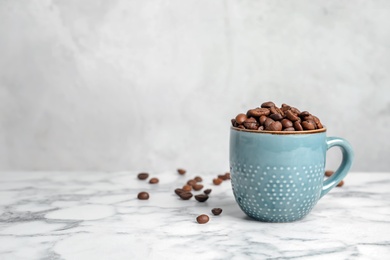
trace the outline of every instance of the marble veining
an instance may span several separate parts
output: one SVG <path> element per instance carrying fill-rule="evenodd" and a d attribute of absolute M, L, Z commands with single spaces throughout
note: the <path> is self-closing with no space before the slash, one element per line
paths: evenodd
<path fill-rule="evenodd" d="M 320 200 L 309 215 L 301 221 L 290 223 L 264 223 L 251 220 L 241 211 L 235 202 L 229 181 L 225 181 L 219 186 L 212 185 L 212 178 L 221 173 L 211 172 L 207 173 L 189 172 L 183 177 L 172 171 L 161 172 L 152 175 L 160 179 L 160 183 L 155 185 L 136 179 L 136 172 L 0 172 L 0 259 L 220 259 L 385 259 L 390 253 L 390 173 L 350 173 L 345 180 L 345 187 L 334 189 Z M 204 187 L 213 189 L 209 200 L 203 204 L 194 200 L 182 201 L 172 192 L 175 188 L 180 187 L 186 180 L 197 175 L 203 176 Z M 200 214 L 209 214 L 210 222 L 204 225 L 196 224 L 195 217 Z M 137 200 L 137 194 L 141 191 L 150 192 L 150 199 L 146 201 Z M 224 210 L 220 216 L 213 216 L 210 211 L 213 207 L 220 207 Z"/>

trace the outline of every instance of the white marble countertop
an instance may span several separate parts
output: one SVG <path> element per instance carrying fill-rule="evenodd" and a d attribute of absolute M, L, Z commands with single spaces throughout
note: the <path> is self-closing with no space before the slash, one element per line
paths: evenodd
<path fill-rule="evenodd" d="M 292 223 L 264 223 L 251 220 L 242 213 L 234 200 L 229 181 L 225 181 L 219 186 L 212 185 L 212 180 L 218 173 L 188 173 L 183 177 L 174 171 L 157 173 L 150 176 L 160 178 L 160 183 L 153 185 L 137 179 L 136 172 L 117 172 L 113 173 L 91 172 L 0 172 L 0 259 L 220 259 L 338 259 L 388 259 L 390 252 L 390 173 L 350 173 L 345 180 L 345 185 L 341 188 L 336 188 L 319 201 L 312 212 L 303 220 Z M 203 203 L 198 202 L 193 198 L 188 201 L 181 200 L 174 194 L 173 190 L 197 175 L 203 176 L 204 187 L 213 189 L 209 200 Z M 204 212 L 210 216 L 209 223 L 202 225 L 196 223 L 195 218 Z M 137 194 L 141 191 L 149 191 L 150 199 L 146 201 L 137 200 Z M 213 207 L 219 207 L 223 209 L 221 216 L 213 216 L 210 211 Z"/>

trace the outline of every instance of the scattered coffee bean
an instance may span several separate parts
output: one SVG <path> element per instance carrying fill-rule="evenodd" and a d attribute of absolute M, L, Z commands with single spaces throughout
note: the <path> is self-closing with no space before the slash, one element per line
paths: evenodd
<path fill-rule="evenodd" d="M 192 186 L 188 185 L 184 185 L 182 189 L 182 190 L 187 191 L 191 191 L 192 190 Z"/>
<path fill-rule="evenodd" d="M 138 199 L 141 200 L 148 200 L 149 198 L 149 194 L 146 192 L 142 192 L 138 193 Z"/>
<path fill-rule="evenodd" d="M 232 119 L 232 126 L 242 129 L 254 130 L 260 132 L 265 130 L 268 131 L 307 131 L 324 128 L 319 118 L 311 114 L 307 111 L 300 112 L 300 110 L 287 104 L 283 104 L 279 109 L 273 102 L 269 101 L 270 102 L 265 102 L 259 107 L 248 110 L 246 114 L 238 114 L 235 119 Z"/>
<path fill-rule="evenodd" d="M 177 168 L 177 172 L 181 175 L 184 175 L 186 172 L 187 171 L 181 168 L 179 168 L 178 170 Z"/>
<path fill-rule="evenodd" d="M 216 216 L 221 214 L 222 213 L 222 209 L 220 208 L 214 208 L 210 211 L 215 215 L 216 215 Z"/>
<path fill-rule="evenodd" d="M 223 175 L 218 175 L 218 178 L 223 180 L 227 180 L 227 176 L 225 174 Z"/>
<path fill-rule="evenodd" d="M 194 180 L 190 180 L 186 183 L 189 185 L 193 186 L 198 183 Z"/>
<path fill-rule="evenodd" d="M 184 191 L 180 193 L 179 196 L 181 199 L 185 200 L 189 200 L 193 195 L 192 193 L 187 191 Z"/>
<path fill-rule="evenodd" d="M 144 172 L 143 173 L 139 173 L 137 177 L 139 178 L 137 179 L 143 180 L 147 179 L 149 176 L 149 174 Z"/>
<path fill-rule="evenodd" d="M 196 221 L 200 224 L 205 224 L 205 223 L 209 222 L 209 217 L 207 215 L 203 214 L 201 215 L 199 215 L 196 219 Z"/>
<path fill-rule="evenodd" d="M 202 182 L 203 181 L 201 177 L 199 176 L 197 176 L 193 179 L 197 182 Z"/>
<path fill-rule="evenodd" d="M 215 185 L 220 185 L 221 184 L 223 180 L 219 178 L 217 178 L 213 179 L 214 186 Z"/>
<path fill-rule="evenodd" d="M 174 192 L 178 195 L 179 195 L 183 192 L 185 192 L 185 190 L 178 188 L 174 190 L 176 191 Z"/>
<path fill-rule="evenodd" d="M 209 195 L 211 193 L 212 189 L 205 189 L 203 192 L 207 195 Z"/>
<path fill-rule="evenodd" d="M 342 179 L 337 185 L 337 187 L 342 187 L 344 185 L 344 181 Z"/>
<path fill-rule="evenodd" d="M 196 184 L 191 187 L 196 191 L 200 191 L 199 190 L 203 189 L 204 186 L 201 184 Z"/>
<path fill-rule="evenodd" d="M 150 184 L 157 184 L 159 181 L 159 179 L 157 178 L 151 178 L 149 181 Z"/>
<path fill-rule="evenodd" d="M 200 195 L 195 195 L 195 199 L 200 202 L 204 202 L 208 200 L 209 196 L 205 194 L 198 194 Z"/>
<path fill-rule="evenodd" d="M 225 175 L 226 179 L 229 180 L 231 179 L 231 174 L 228 172 L 226 172 Z"/>

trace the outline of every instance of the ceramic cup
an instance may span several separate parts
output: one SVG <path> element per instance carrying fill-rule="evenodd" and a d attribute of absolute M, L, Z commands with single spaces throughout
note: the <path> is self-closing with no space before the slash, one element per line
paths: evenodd
<path fill-rule="evenodd" d="M 353 160 L 353 151 L 349 143 L 344 139 L 337 137 L 326 137 L 326 128 L 312 131 L 287 132 L 251 131 L 232 127 L 230 133 L 230 167 L 233 193 L 240 208 L 250 217 L 257 220 L 267 222 L 291 222 L 301 219 L 307 215 L 321 198 L 340 182 L 346 175 L 350 168 Z M 324 175 L 327 150 L 335 146 L 341 147 L 342 153 L 342 163 L 332 176 L 324 181 Z"/>

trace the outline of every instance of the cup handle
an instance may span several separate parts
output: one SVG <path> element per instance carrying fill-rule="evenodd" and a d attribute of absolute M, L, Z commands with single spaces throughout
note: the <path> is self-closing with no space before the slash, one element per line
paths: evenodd
<path fill-rule="evenodd" d="M 333 188 L 346 176 L 348 172 L 351 167 L 354 155 L 352 148 L 348 141 L 342 138 L 336 137 L 327 137 L 326 142 L 327 146 L 327 150 L 335 146 L 340 147 L 342 152 L 342 160 L 341 164 L 338 168 L 333 175 L 323 182 L 323 187 L 321 192 L 320 197 L 321 198 L 326 194 Z"/>

